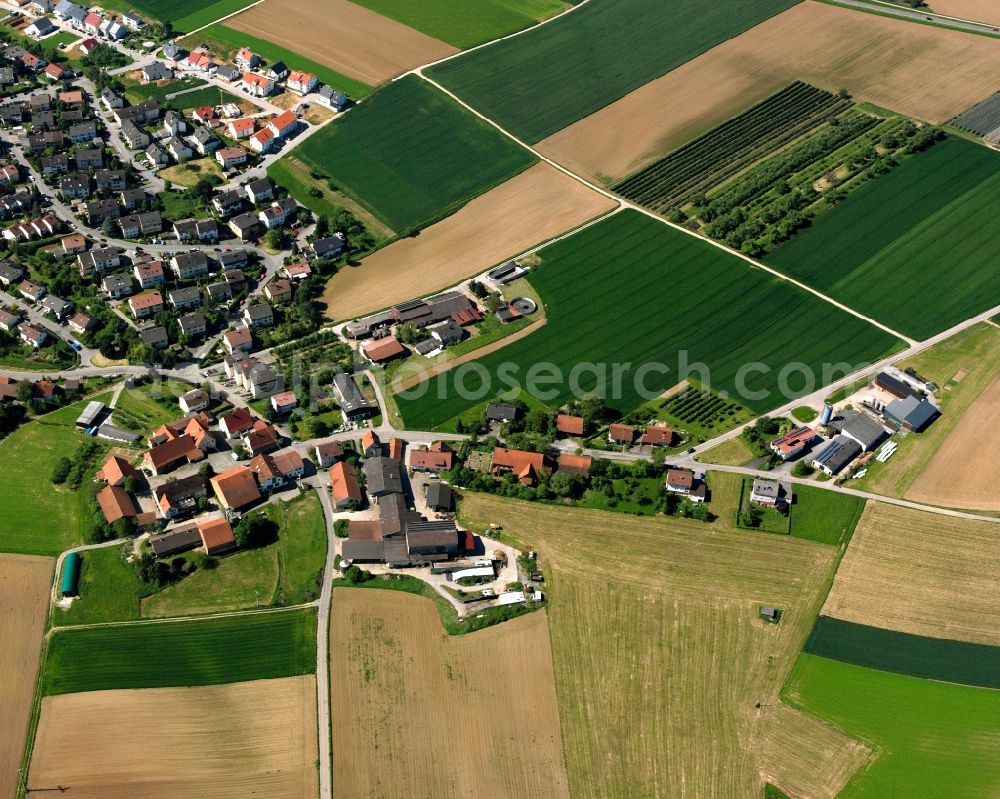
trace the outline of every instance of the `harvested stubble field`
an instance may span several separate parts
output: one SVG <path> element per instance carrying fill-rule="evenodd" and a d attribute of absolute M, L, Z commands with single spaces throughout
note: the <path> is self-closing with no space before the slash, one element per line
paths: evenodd
<path fill-rule="evenodd" d="M 336 119 L 295 149 L 295 157 L 316 172 L 330 177 L 342 190 L 399 233 L 437 221 L 475 197 L 534 165 L 535 157 L 419 77 L 409 76 L 386 86 L 341 119 Z"/>
<path fill-rule="evenodd" d="M 753 535 L 716 523 L 647 518 L 518 502 L 470 492 L 461 505 L 462 519 L 478 530 L 493 522 L 541 554 L 550 588 L 550 632 L 571 793 L 580 797 L 637 796 L 760 796 L 765 779 L 784 787 L 791 794 L 834 798 L 867 758 L 867 748 L 810 716 L 781 708 L 777 696 L 811 627 L 835 563 L 835 548 L 788 537 Z M 781 624 L 766 624 L 756 617 L 761 603 L 782 608 Z M 808 748 L 786 757 L 775 745 L 788 734 Z M 608 558 L 608 540 L 616 541 L 615 557 Z"/>
<path fill-rule="evenodd" d="M 342 269 L 329 282 L 323 297 L 328 319 L 343 320 L 446 288 L 615 208 L 615 203 L 547 164 L 539 163 L 467 204 L 451 216 L 423 230 L 419 236 L 400 240 L 364 259 L 360 266 Z"/>
<path fill-rule="evenodd" d="M 934 12 L 962 19 L 984 22 L 995 25 L 1000 25 L 1000 6 L 993 0 L 933 0 L 929 5 Z"/>
<path fill-rule="evenodd" d="M 848 734 L 871 743 L 876 750 L 869 765 L 846 787 L 839 799 L 886 799 L 890 797 L 962 797 L 966 799 L 995 799 L 998 786 L 997 743 L 1000 738 L 1000 691 L 990 690 L 914 678 L 803 654 L 797 664 L 783 696 L 795 705 L 838 726 Z"/>
<path fill-rule="evenodd" d="M 487 784 L 493 796 L 568 797 L 546 616 L 535 612 L 476 633 L 450 638 L 443 630 L 436 608 L 427 599 L 396 591 L 377 592 L 345 589 L 334 593 L 331 623 L 331 653 L 333 734 L 336 795 L 342 798 L 387 796 L 474 796 Z"/>
<path fill-rule="evenodd" d="M 823 609 L 823 614 L 856 623 L 920 635 L 1000 646 L 1000 548 L 996 545 L 1000 525 L 944 516 L 870 501 L 858 524 Z"/>
<path fill-rule="evenodd" d="M 398 395 L 400 412 L 413 429 L 429 429 L 447 422 L 486 399 L 507 392 L 512 380 L 526 386 L 533 365 L 548 362 L 561 371 L 561 381 L 545 384 L 546 404 L 555 407 L 573 397 L 572 381 L 581 392 L 608 390 L 608 404 L 624 413 L 643 403 L 642 389 L 655 397 L 677 382 L 683 356 L 708 366 L 707 384 L 714 391 L 724 390 L 753 410 L 764 412 L 778 404 L 778 372 L 790 360 L 811 364 L 817 375 L 832 351 L 852 363 L 871 362 L 895 346 L 891 335 L 791 285 L 753 268 L 723 250 L 628 209 L 540 250 L 541 265 L 532 272 L 532 283 L 545 303 L 548 323 L 536 333 L 476 362 L 486 368 L 465 374 L 447 373 L 431 380 L 420 396 Z M 769 364 L 770 372 L 748 376 L 745 388 L 758 392 L 753 400 L 735 384 L 741 365 L 753 362 Z M 603 381 L 597 369 L 577 369 L 582 364 L 628 364 L 618 387 L 612 386 L 610 365 Z M 648 363 L 664 365 L 652 371 L 638 371 Z M 664 313 L 664 291 L 669 294 L 669 313 Z M 506 362 L 517 368 L 499 371 Z M 780 319 L 770 311 L 782 307 Z"/>
<path fill-rule="evenodd" d="M 992 77 L 1000 68 L 1000 47 L 989 38 L 877 16 L 808 0 L 730 40 L 539 143 L 539 151 L 579 173 L 611 181 L 625 177 L 688 140 L 741 111 L 795 79 L 835 92 L 846 87 L 855 97 L 936 124 L 943 123 L 997 91 Z"/>
<path fill-rule="evenodd" d="M 965 140 L 949 138 L 905 160 L 887 174 L 871 180 L 768 255 L 765 261 L 783 272 L 826 293 L 853 308 L 917 340 L 925 339 L 1000 303 L 1000 287 L 993 272 L 994 255 L 1000 247 L 1000 226 L 983 223 L 1000 215 L 1000 154 Z M 927 285 L 948 283 L 949 292 L 927 291 Z"/>
<path fill-rule="evenodd" d="M 488 46 L 428 69 L 428 74 L 522 140 L 535 142 L 596 111 L 711 48 L 793 5 L 798 0 L 721 0 L 709 4 L 701 0 L 672 0 L 669 13 L 663 13 L 662 0 L 593 0 L 558 19 L 515 37 Z M 664 108 L 673 108 L 674 102 L 659 104 L 656 114 L 664 114 Z M 625 123 L 618 131 L 628 130 L 631 139 L 631 124 Z"/>
<path fill-rule="evenodd" d="M 408 70 L 458 52 L 456 48 L 347 0 L 324 0 L 320 10 L 314 0 L 268 0 L 226 21 L 227 26 L 273 42 L 325 66 L 370 85 L 378 85 Z"/>
<path fill-rule="evenodd" d="M 54 561 L 46 557 L 2 555 L 0 559 L 0 672 L 4 685 L 0 693 L 0 796 L 9 797 L 16 795 L 18 770 L 24 748 L 31 711 L 48 606 Z"/>
<path fill-rule="evenodd" d="M 314 799 L 318 792 L 316 687 L 313 675 L 206 687 L 109 690 L 44 698 L 31 764 L 30 783 L 34 786 L 70 786 L 72 796 L 82 799 L 231 799 L 260 795 L 277 799 Z"/>
<path fill-rule="evenodd" d="M 999 467 L 996 454 L 1000 451 L 1000 378 L 999 375 L 972 404 L 921 473 L 917 477 L 905 495 L 915 501 L 973 510 L 1000 511 L 1000 488 L 995 477 Z"/>
<path fill-rule="evenodd" d="M 916 499 L 909 495 L 910 488 L 939 452 L 978 398 L 982 396 L 1000 371 L 1000 330 L 988 323 L 981 323 L 928 349 L 916 356 L 899 363 L 900 368 L 912 367 L 918 374 L 942 387 L 936 396 L 943 415 L 922 433 L 901 439 L 895 455 L 885 464 L 871 463 L 868 475 L 856 483 L 858 488 L 886 495 Z M 989 449 L 976 446 L 967 450 L 966 457 L 970 462 L 978 464 L 987 475 L 993 475 L 993 456 Z M 981 430 L 979 438 L 992 435 L 992 424 Z M 981 478 L 976 476 L 973 484 L 978 485 Z M 951 490 L 942 485 L 941 490 Z"/>

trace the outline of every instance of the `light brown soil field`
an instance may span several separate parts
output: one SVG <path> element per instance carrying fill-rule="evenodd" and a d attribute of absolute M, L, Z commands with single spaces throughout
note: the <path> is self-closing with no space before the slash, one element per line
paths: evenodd
<path fill-rule="evenodd" d="M 570 230 L 614 208 L 615 203 L 547 164 L 540 163 L 468 203 L 455 214 L 423 230 L 418 236 L 398 241 L 364 259 L 360 267 L 344 268 L 330 280 L 323 296 L 328 319 L 343 320 L 446 288 L 520 253 Z"/>
<path fill-rule="evenodd" d="M 926 636 L 1000 645 L 1000 547 L 997 543 L 999 527 L 995 524 L 957 519 L 870 501 L 860 520 L 823 610 L 823 614 L 862 624 Z"/>
<path fill-rule="evenodd" d="M 338 799 L 357 797 L 467 797 L 483 795 L 502 797 L 568 798 L 546 617 L 540 611 L 485 630 L 453 638 L 444 632 L 434 605 L 427 599 L 400 592 L 338 588 L 333 595 L 331 627 L 331 657 L 335 792 Z"/>
<path fill-rule="evenodd" d="M 17 771 L 20 766 L 31 711 L 55 560 L 51 558 L 0 554 L 0 676 L 0 783 L 0 796 L 11 797 L 15 795 L 17 784 Z"/>
<path fill-rule="evenodd" d="M 324 0 L 319 5 L 313 0 L 268 0 L 226 21 L 226 26 L 272 42 L 300 54 L 308 59 L 373 86 L 380 84 L 408 70 L 458 52 L 454 47 L 347 0 Z"/>
<path fill-rule="evenodd" d="M 538 149 L 573 170 L 600 179 L 623 177 L 798 78 L 834 92 L 846 87 L 857 99 L 940 124 L 996 92 L 994 76 L 1000 68 L 1000 47 L 990 38 L 863 13 L 808 0 L 720 45 L 592 115 L 545 139 Z"/>
<path fill-rule="evenodd" d="M 995 0 L 933 0 L 930 4 L 931 9 L 937 13 L 962 19 L 987 23 L 1000 26 L 1000 7 Z"/>
<path fill-rule="evenodd" d="M 43 701 L 30 772 L 31 787 L 69 786 L 76 799 L 242 799 L 251 795 L 279 799 L 314 799 L 318 792 L 317 755 L 316 685 L 313 675 L 290 678 L 201 687 L 99 691 L 46 697 Z"/>
<path fill-rule="evenodd" d="M 1000 511 L 1000 486 L 996 483 L 1000 465 L 997 454 L 1000 450 L 1000 375 L 970 407 L 921 473 L 917 476 L 906 495 L 908 499 L 931 504 L 975 510 Z"/>
<path fill-rule="evenodd" d="M 662 796 L 674 799 L 761 796 L 765 777 L 788 790 L 809 787 L 797 796 L 835 797 L 868 756 L 867 748 L 781 704 L 778 694 L 812 625 L 835 564 L 835 548 L 787 537 L 739 532 L 723 524 L 651 518 L 527 503 L 468 492 L 460 507 L 463 520 L 477 530 L 496 522 L 508 534 L 539 551 L 550 599 L 550 633 L 570 786 L 573 797 Z M 761 751 L 785 734 L 774 725 L 789 725 L 806 735 L 817 735 L 822 758 Z M 779 607 L 783 614 L 779 625 L 767 624 L 757 617 L 762 603 Z"/>

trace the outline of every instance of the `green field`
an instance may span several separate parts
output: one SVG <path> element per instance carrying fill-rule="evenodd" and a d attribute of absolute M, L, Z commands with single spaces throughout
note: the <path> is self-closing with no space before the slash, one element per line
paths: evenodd
<path fill-rule="evenodd" d="M 114 412 L 115 422 L 138 433 L 150 433 L 157 428 L 184 415 L 176 399 L 193 388 L 190 384 L 167 380 L 157 384 L 143 386 L 133 389 L 124 389 L 119 396 Z"/>
<path fill-rule="evenodd" d="M 102 448 L 107 445 L 98 439 L 88 439 L 75 426 L 75 421 L 89 400 L 83 401 L 52 412 L 22 426 L 0 443 L 0 551 L 26 554 L 55 555 L 70 547 L 81 544 L 84 489 L 74 492 L 63 486 L 54 486 L 49 479 L 56 459 L 62 455 L 70 457 L 85 440 L 96 441 Z M 111 393 L 92 398 L 106 402 L 110 400 Z"/>
<path fill-rule="evenodd" d="M 711 4 L 700 0 L 674 0 L 665 14 L 661 0 L 593 0 L 558 20 L 517 37 L 481 49 L 431 68 L 427 73 L 520 139 L 533 143 L 598 110 L 726 40 L 794 5 L 798 0 L 720 0 Z"/>
<path fill-rule="evenodd" d="M 805 651 L 811 654 L 870 668 L 906 675 L 986 688 L 1000 688 L 1000 647 L 983 644 L 922 636 L 874 627 L 820 615 L 805 645 Z"/>
<path fill-rule="evenodd" d="M 216 86 L 210 86 L 197 90 L 184 93 L 166 100 L 165 104 L 182 110 L 186 110 L 208 106 L 215 106 L 230 103 L 240 103 L 246 98 L 241 98 Z"/>
<path fill-rule="evenodd" d="M 162 22 L 170 22 L 176 32 L 189 32 L 209 24 L 217 20 L 235 13 L 252 4 L 254 0 L 217 0 L 206 2 L 201 0 L 129 0 L 109 0 L 103 4 L 106 8 L 124 11 L 134 10 L 143 15 Z"/>
<path fill-rule="evenodd" d="M 558 0 L 479 0 L 474 4 L 464 0 L 423 0 L 417 4 L 409 0 L 357 0 L 358 4 L 461 49 L 465 49 L 523 29 L 566 8 L 567 4 Z"/>
<path fill-rule="evenodd" d="M 769 264 L 819 289 L 859 311 L 913 338 L 924 339 L 1000 302 L 1000 289 L 992 267 L 1000 241 L 1000 229 L 989 221 L 1000 215 L 1000 155 L 986 148 L 952 137 L 901 163 L 889 173 L 870 181 L 765 258 Z M 948 286 L 948 291 L 928 290 L 935 285 Z"/>
<path fill-rule="evenodd" d="M 295 149 L 295 157 L 314 171 L 327 175 L 347 194 L 396 231 L 427 224 L 448 215 L 469 200 L 531 166 L 535 160 L 533 156 L 421 79 L 413 76 L 391 83 L 346 116 L 330 124 Z"/>
<path fill-rule="evenodd" d="M 956 796 L 965 799 L 988 799 L 996 796 L 1000 782 L 1000 762 L 997 758 L 997 742 L 1000 738 L 1000 692 L 902 676 L 804 654 L 800 657 L 783 693 L 785 700 L 834 724 L 850 735 L 874 744 L 878 749 L 870 765 L 858 773 L 841 795 L 839 799 L 945 799 Z"/>
<path fill-rule="evenodd" d="M 190 89 L 201 88 L 208 88 L 207 82 L 193 76 L 188 75 L 177 80 L 162 84 L 151 83 L 147 84 L 131 81 L 125 81 L 125 96 L 131 103 L 139 103 L 149 98 L 162 104 L 167 102 L 166 95 Z"/>
<path fill-rule="evenodd" d="M 266 514 L 279 525 L 278 540 L 268 546 L 236 553 L 220 559 L 216 568 L 200 570 L 142 601 L 142 616 L 157 617 L 228 611 L 280 603 L 297 604 L 312 601 L 318 593 L 315 576 L 323 569 L 326 556 L 326 525 L 319 499 L 313 491 L 290 503 L 275 503 L 266 507 Z"/>
<path fill-rule="evenodd" d="M 313 608 L 180 622 L 152 622 L 61 630 L 52 635 L 47 651 L 42 680 L 42 695 L 109 689 L 207 685 L 301 675 L 314 672 L 316 661 L 316 613 Z"/>
<path fill-rule="evenodd" d="M 136 575 L 134 566 L 126 562 L 123 556 L 123 547 L 130 550 L 132 544 L 119 544 L 80 552 L 81 566 L 79 586 L 79 595 L 68 609 L 54 608 L 52 618 L 53 626 L 65 626 L 135 620 L 139 618 L 140 593 L 156 590 L 143 584 Z"/>
<path fill-rule="evenodd" d="M 838 546 L 849 541 L 865 507 L 865 499 L 821 488 L 794 484 L 795 501 L 792 508 L 790 530 L 792 536 Z"/>
<path fill-rule="evenodd" d="M 292 70 L 299 69 L 308 71 L 316 75 L 321 82 L 342 91 L 352 100 L 357 100 L 372 92 L 370 86 L 313 61 L 274 43 L 219 24 L 208 27 L 182 43 L 187 47 L 195 47 L 203 43 L 208 45 L 218 58 L 227 59 L 237 50 L 243 47 L 248 47 L 269 63 L 281 60 Z"/>
<path fill-rule="evenodd" d="M 401 414 L 412 429 L 433 429 L 490 397 L 508 393 L 511 383 L 523 385 L 534 364 L 551 364 L 561 371 L 562 379 L 554 385 L 543 374 L 536 394 L 553 408 L 579 393 L 605 393 L 609 406 L 625 413 L 643 403 L 642 388 L 655 397 L 682 379 L 685 353 L 692 376 L 716 391 L 723 390 L 757 413 L 783 403 L 777 374 L 784 365 L 795 360 L 810 365 L 819 377 L 824 361 L 844 359 L 857 363 L 875 360 L 895 346 L 894 339 L 882 331 L 736 259 L 719 248 L 632 211 L 625 211 L 540 251 L 542 265 L 532 273 L 532 284 L 545 301 L 548 324 L 537 332 L 479 360 L 483 369 L 458 370 L 464 397 L 456 389 L 456 371 L 440 375 L 422 386 L 423 396 L 397 395 Z M 614 365 L 628 365 L 617 392 L 612 379 Z M 770 371 L 744 371 L 742 382 L 737 379 L 744 364 L 763 363 Z M 579 364 L 604 364 L 607 381 L 599 381 L 598 373 Z M 805 386 L 793 378 L 787 388 L 799 395 Z M 506 362 L 514 366 L 501 374 L 497 369 Z M 658 363 L 668 370 L 642 368 Z M 596 391 L 603 383 L 612 391 Z M 695 362 L 708 368 L 695 370 Z"/>

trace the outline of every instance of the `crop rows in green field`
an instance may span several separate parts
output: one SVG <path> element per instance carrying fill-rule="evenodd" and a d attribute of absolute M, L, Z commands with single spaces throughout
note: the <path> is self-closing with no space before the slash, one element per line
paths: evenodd
<path fill-rule="evenodd" d="M 681 204 L 691 193 L 707 191 L 755 161 L 778 150 L 782 145 L 815 128 L 850 104 L 847 100 L 798 81 L 723 123 L 614 186 L 614 190 L 628 199 L 660 213 Z"/>
<path fill-rule="evenodd" d="M 996 744 L 1000 737 L 1000 691 L 913 678 L 804 654 L 799 659 L 782 694 L 786 701 L 831 723 L 875 749 L 870 762 L 859 771 L 839 795 L 839 799 L 923 799 L 953 797 L 968 799 L 989 799 L 996 796 L 1000 775 Z"/>
<path fill-rule="evenodd" d="M 398 395 L 400 410 L 410 428 L 425 429 L 440 425 L 493 396 L 506 393 L 509 382 L 497 370 L 509 362 L 516 382 L 524 387 L 530 366 L 549 363 L 561 370 L 562 382 L 538 387 L 552 393 L 540 399 L 553 408 L 582 392 L 605 393 L 609 406 L 625 413 L 647 400 L 671 386 L 684 379 L 682 357 L 690 364 L 703 363 L 708 370 L 685 369 L 704 386 L 720 389 L 758 413 L 787 401 L 779 387 L 779 371 L 793 360 L 809 365 L 822 381 L 822 363 L 844 361 L 867 363 L 888 352 L 897 343 L 890 335 L 785 282 L 756 270 L 725 251 L 634 211 L 624 211 L 540 251 L 542 265 L 532 274 L 532 282 L 545 304 L 548 323 L 533 334 L 477 361 L 480 366 L 449 372 L 428 381 L 421 397 Z M 569 381 L 573 369 L 588 363 L 604 364 L 609 380 L 602 381 L 598 373 L 579 369 L 575 386 Z M 612 387 L 611 364 L 630 364 L 618 391 Z M 789 393 L 800 396 L 809 386 L 795 377 L 789 381 Z M 456 378 L 463 380 L 465 398 L 456 388 Z"/>
<path fill-rule="evenodd" d="M 1000 251 L 1000 154 L 970 142 L 950 138 L 903 161 L 889 173 L 867 183 L 765 258 L 770 265 L 828 294 L 855 309 L 915 339 L 924 339 L 1000 303 L 1000 282 L 996 278 L 996 253 Z"/>
<path fill-rule="evenodd" d="M 473 3 L 467 0 L 355 0 L 358 4 L 461 49 L 465 49 L 516 32 L 560 11 L 567 5 L 560 0 L 477 0 Z"/>
<path fill-rule="evenodd" d="M 217 20 L 235 13 L 251 5 L 254 0 L 217 0 L 206 2 L 202 0 L 111 0 L 102 4 L 108 8 L 124 11 L 133 10 L 150 19 L 171 23 L 176 32 L 188 32 L 210 24 Z"/>
<path fill-rule="evenodd" d="M 312 609 L 202 619 L 197 621 L 155 622 L 59 630 L 51 637 L 44 665 L 42 695 L 123 688 L 175 687 L 218 684 L 314 673 L 316 662 L 316 614 Z"/>
<path fill-rule="evenodd" d="M 412 76 L 393 82 L 339 120 L 328 125 L 295 149 L 295 157 L 308 165 L 311 171 L 330 176 L 340 189 L 398 233 L 439 220 L 479 194 L 521 172 L 535 162 L 535 157 L 420 78 Z"/>
<path fill-rule="evenodd" d="M 1000 688 L 1000 647 L 954 640 L 927 637 L 864 625 L 827 616 L 819 616 L 805 646 L 805 652 L 866 667 L 907 675 L 981 687 Z"/>
<path fill-rule="evenodd" d="M 728 39 L 793 6 L 799 0 L 672 0 L 665 14 L 663 0 L 592 0 L 556 20 L 523 34 L 480 49 L 431 68 L 427 73 L 519 138 L 532 144 L 591 114 Z"/>

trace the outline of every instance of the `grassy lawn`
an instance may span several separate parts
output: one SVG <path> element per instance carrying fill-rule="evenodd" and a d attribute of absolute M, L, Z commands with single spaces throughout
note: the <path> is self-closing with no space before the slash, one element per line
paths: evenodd
<path fill-rule="evenodd" d="M 523 29 L 566 8 L 567 4 L 559 0 L 481 0 L 473 5 L 463 0 L 426 0 L 417 4 L 406 0 L 358 0 L 358 4 L 366 7 L 461 49 L 465 49 Z"/>
<path fill-rule="evenodd" d="M 782 697 L 808 712 L 834 724 L 852 736 L 872 743 L 879 748 L 873 762 L 858 774 L 840 795 L 842 799 L 884 799 L 888 797 L 938 797 L 961 796 L 967 799 L 995 797 L 999 776 L 995 745 L 1000 735 L 1000 692 L 898 675 L 802 654 L 789 680 Z"/>
<path fill-rule="evenodd" d="M 43 668 L 42 695 L 107 689 L 207 685 L 300 675 L 314 673 L 316 656 L 316 613 L 313 608 L 178 622 L 153 622 L 63 630 L 51 636 Z"/>
<path fill-rule="evenodd" d="M 222 177 L 222 168 L 213 157 L 205 157 L 198 159 L 194 159 L 182 164 L 177 164 L 161 170 L 157 173 L 159 177 L 174 184 L 186 187 L 194 186 L 200 178 L 213 174 Z"/>
<path fill-rule="evenodd" d="M 793 488 L 795 496 L 790 519 L 791 536 L 838 546 L 848 544 L 865 506 L 864 499 L 820 488 L 795 484 Z"/>
<path fill-rule="evenodd" d="M 52 47 L 57 47 L 62 44 L 68 45 L 78 41 L 82 38 L 80 35 L 67 31 L 60 31 L 49 38 L 48 36 L 44 41 L 44 45 Z"/>
<path fill-rule="evenodd" d="M 665 491 L 662 477 L 637 479 L 638 487 L 633 490 L 626 501 L 616 500 L 596 491 L 587 491 L 581 499 L 573 504 L 578 507 L 647 516 L 654 516 L 658 511 L 658 501 Z M 618 496 L 627 495 L 625 480 L 618 479 L 613 481 L 615 492 Z"/>
<path fill-rule="evenodd" d="M 147 99 L 153 99 L 162 104 L 167 102 L 167 95 L 181 91 L 203 87 L 208 88 L 209 84 L 205 81 L 190 75 L 175 80 L 162 83 L 154 83 L 144 84 L 133 81 L 125 81 L 126 89 L 125 93 L 126 97 L 130 102 L 137 103 Z"/>
<path fill-rule="evenodd" d="M 314 73 L 322 83 L 329 85 L 343 92 L 352 100 L 360 100 L 372 91 L 371 87 L 325 66 L 310 60 L 292 51 L 271 42 L 225 26 L 220 23 L 205 29 L 187 40 L 181 40 L 184 46 L 190 48 L 197 47 L 203 43 L 208 45 L 217 58 L 224 60 L 231 59 L 232 54 L 242 47 L 248 47 L 269 63 L 281 60 L 291 69 L 300 69 Z"/>
<path fill-rule="evenodd" d="M 792 409 L 792 414 L 797 420 L 803 424 L 809 424 L 817 418 L 819 414 L 815 409 L 809 406 L 800 406 Z"/>
<path fill-rule="evenodd" d="M 169 191 L 159 193 L 158 198 L 163 203 L 163 214 L 165 218 L 175 221 L 195 216 L 202 211 L 197 200 L 187 197 L 176 191 Z"/>
<path fill-rule="evenodd" d="M 84 440 L 92 440 L 105 449 L 107 445 L 98 439 L 87 439 L 75 426 L 75 421 L 89 400 L 83 401 L 52 412 L 22 426 L 0 443 L 0 551 L 27 554 L 54 555 L 81 542 L 83 491 L 73 492 L 63 486 L 53 486 L 49 479 L 55 460 L 62 455 L 71 456 Z M 92 398 L 105 402 L 110 400 L 111 392 Z"/>
<path fill-rule="evenodd" d="M 55 608 L 52 613 L 53 626 L 64 626 L 134 620 L 139 619 L 140 595 L 149 589 L 137 578 L 133 565 L 125 561 L 121 544 L 81 552 L 81 568 L 79 588 L 79 597 L 75 599 L 69 609 Z M 124 544 L 125 549 L 131 551 L 131 544 Z"/>
<path fill-rule="evenodd" d="M 786 535 L 790 532 L 790 517 L 772 508 L 750 503 L 750 496 L 753 478 L 743 478 L 740 505 L 740 515 L 752 507 L 760 513 L 760 522 L 758 526 L 752 528 L 743 524 L 738 518 L 738 525 L 742 528 L 760 532 L 765 532 Z"/>
<path fill-rule="evenodd" d="M 736 436 L 700 454 L 696 458 L 699 462 L 733 466 L 744 466 L 756 457 L 742 437 Z"/>
<path fill-rule="evenodd" d="M 239 103 L 243 99 L 217 86 L 208 86 L 201 89 L 184 93 L 166 100 L 167 105 L 183 110 L 187 110 L 207 106 L 216 106 L 231 103 Z"/>
<path fill-rule="evenodd" d="M 158 384 L 142 386 L 135 389 L 124 389 L 120 395 L 114 413 L 116 422 L 139 433 L 149 433 L 166 423 L 177 419 L 184 415 L 176 399 L 191 389 L 190 385 L 176 381 L 164 381 Z"/>
<path fill-rule="evenodd" d="M 295 157 L 293 152 L 274 162 L 267 168 L 267 173 L 275 183 L 287 189 L 292 197 L 318 215 L 333 217 L 340 208 L 345 208 L 355 215 L 378 240 L 385 240 L 395 236 L 395 232 L 365 208 L 339 191 L 333 191 L 325 181 L 316 180 L 310 176 L 308 167 Z"/>
<path fill-rule="evenodd" d="M 104 7 L 121 11 L 133 10 L 162 22 L 171 22 L 175 31 L 188 32 L 209 24 L 217 20 L 235 13 L 252 4 L 253 0 L 217 0 L 206 2 L 202 0 L 137 0 L 109 0 L 103 3 Z"/>
<path fill-rule="evenodd" d="M 541 266 L 532 273 L 532 284 L 545 301 L 548 323 L 539 331 L 477 360 L 483 370 L 456 370 L 433 378 L 421 397 L 396 397 L 408 427 L 426 430 L 489 398 L 507 393 L 513 381 L 526 395 L 533 364 L 552 364 L 558 379 L 537 387 L 547 406 L 555 407 L 583 392 L 605 396 L 607 405 L 623 415 L 693 374 L 714 391 L 724 391 L 754 412 L 764 412 L 811 387 L 792 378 L 784 391 L 778 388 L 778 375 L 784 365 L 797 360 L 819 375 L 832 352 L 854 363 L 876 360 L 896 345 L 892 336 L 778 279 L 748 267 L 733 256 L 697 238 L 665 226 L 637 212 L 624 211 L 539 251 Z M 671 312 L 657 312 L 658 293 L 663 285 L 671 286 Z M 768 369 L 745 374 L 743 365 L 765 363 Z M 777 305 L 784 310 L 780 320 L 770 310 Z"/>
<path fill-rule="evenodd" d="M 295 157 L 311 170 L 331 176 L 337 187 L 397 231 L 423 226 L 447 216 L 470 200 L 532 165 L 536 158 L 426 82 L 412 76 L 389 84 L 348 114 L 324 127 L 295 150 Z"/>
<path fill-rule="evenodd" d="M 429 69 L 428 74 L 522 140 L 534 143 L 585 117 L 717 45 L 795 4 L 795 0 L 728 0 L 707 4 L 700 0 L 673 0 L 670 14 L 663 14 L 661 0 L 616 0 L 612 2 L 592 2 L 558 20 L 516 37 L 481 49 Z"/>
<path fill-rule="evenodd" d="M 291 502 L 268 505 L 264 512 L 279 525 L 278 541 L 262 548 L 240 552 L 221 558 L 215 569 L 200 569 L 177 583 L 142 600 L 142 617 L 160 617 L 230 611 L 274 604 L 298 604 L 314 600 L 317 591 L 316 576 L 323 569 L 326 555 L 326 527 L 320 501 L 313 491 Z"/>
<path fill-rule="evenodd" d="M 1000 230 L 981 222 L 1000 214 L 1000 155 L 990 149 L 950 137 L 865 185 L 765 258 L 769 264 L 819 289 L 855 309 L 915 339 L 925 339 L 1000 302 L 1000 289 L 991 272 L 992 255 L 1000 245 Z M 953 290 L 943 293 L 926 291 L 927 282 L 947 281 Z"/>

